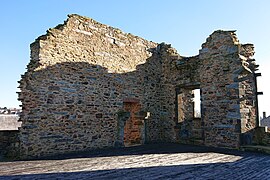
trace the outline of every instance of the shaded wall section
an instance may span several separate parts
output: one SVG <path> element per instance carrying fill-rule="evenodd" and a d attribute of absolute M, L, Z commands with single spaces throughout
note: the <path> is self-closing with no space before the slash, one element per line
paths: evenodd
<path fill-rule="evenodd" d="M 19 131 L 17 130 L 1 130 L 0 133 L 0 160 L 3 158 L 18 158 L 19 156 L 20 147 L 19 146 L 20 141 L 19 140 Z"/>

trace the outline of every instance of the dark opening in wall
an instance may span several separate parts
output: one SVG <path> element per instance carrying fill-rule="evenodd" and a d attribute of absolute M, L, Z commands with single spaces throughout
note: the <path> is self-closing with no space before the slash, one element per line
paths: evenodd
<path fill-rule="evenodd" d="M 201 116 L 201 91 L 199 85 L 193 86 L 195 85 L 191 86 L 181 86 L 176 88 L 176 113 L 177 121 L 176 132 L 177 130 L 179 140 L 185 142 L 189 142 L 189 141 L 196 144 L 203 144 L 204 138 L 203 124 Z"/>

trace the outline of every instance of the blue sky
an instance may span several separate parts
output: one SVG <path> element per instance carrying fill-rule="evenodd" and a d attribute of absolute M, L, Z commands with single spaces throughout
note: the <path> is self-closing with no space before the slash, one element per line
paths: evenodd
<path fill-rule="evenodd" d="M 270 78 L 270 9 L 270 0 L 207 0 L 203 1 L 197 0 L 137 0 L 130 1 L 124 0 L 61 0 L 2 0 L 0 3 L 0 13 L 1 17 L 0 36 L 1 41 L 0 46 L 1 51 L 0 56 L 1 63 L 0 68 L 1 85 L 0 94 L 0 107 L 16 107 L 20 104 L 17 100 L 17 81 L 20 80 L 20 75 L 26 71 L 26 66 L 29 61 L 30 50 L 29 45 L 39 36 L 46 33 L 47 29 L 54 27 L 58 24 L 62 23 L 67 18 L 67 14 L 75 13 L 92 18 L 100 22 L 155 42 L 164 42 L 172 44 L 182 56 L 197 55 L 201 45 L 212 32 L 217 29 L 230 30 L 236 30 L 241 43 L 251 43 L 255 44 L 256 58 L 258 64 L 260 64 L 260 71 L 263 76 L 259 78 L 259 90 L 265 93 L 259 99 L 260 112 L 265 111 L 270 115 L 270 87 L 268 78 Z"/>

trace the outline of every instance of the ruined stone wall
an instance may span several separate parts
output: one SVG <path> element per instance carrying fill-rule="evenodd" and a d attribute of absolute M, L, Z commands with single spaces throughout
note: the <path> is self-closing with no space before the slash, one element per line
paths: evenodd
<path fill-rule="evenodd" d="M 22 102 L 22 126 L 20 130 L 20 150 L 22 158 L 52 155 L 63 153 L 108 147 L 139 144 L 156 141 L 178 141 L 188 143 L 203 144 L 210 146 L 238 148 L 241 143 L 241 138 L 246 139 L 245 135 L 252 131 L 256 124 L 256 93 L 255 72 L 257 66 L 252 58 L 253 53 L 253 45 L 242 45 L 238 42 L 234 31 L 216 31 L 206 40 L 197 56 L 189 57 L 181 57 L 174 48 L 165 43 L 157 44 L 99 23 L 89 18 L 71 14 L 64 24 L 48 30 L 47 34 L 39 37 L 31 46 L 31 60 L 27 67 L 27 71 L 22 77 L 20 84 L 21 92 L 18 97 Z M 202 118 L 194 118 L 194 109 L 193 90 L 198 88 L 201 90 L 201 103 Z"/>
<path fill-rule="evenodd" d="M 202 62 L 201 70 L 205 73 L 201 74 L 202 107 L 202 115 L 204 120 L 205 144 L 209 146 L 218 146 L 239 147 L 239 138 L 241 125 L 240 124 L 241 118 L 239 104 L 239 83 L 234 80 L 240 74 L 236 71 L 242 66 L 238 55 L 238 40 L 233 32 L 227 32 L 219 31 L 212 34 L 202 46 L 200 53 L 200 58 Z"/>
<path fill-rule="evenodd" d="M 241 74 L 241 75 L 238 76 L 238 80 L 240 83 L 239 89 L 240 107 L 241 119 L 242 117 L 243 121 L 241 121 L 241 133 L 245 133 L 249 131 L 250 131 L 256 127 L 256 116 L 257 112 L 256 107 L 255 105 L 257 100 L 256 98 L 257 94 L 256 79 L 256 73 L 258 65 L 256 65 L 255 60 L 254 58 L 253 60 L 254 50 L 254 46 L 251 44 L 245 44 L 240 46 L 240 54 L 239 56 L 241 60 L 243 70 Z M 259 125 L 259 122 L 257 122 L 257 125 Z"/>
<path fill-rule="evenodd" d="M 142 110 L 151 111 L 151 116 L 148 121 L 146 126 L 152 127 L 147 129 L 148 140 L 160 139 L 156 129 L 158 118 L 156 112 L 158 108 L 158 89 L 157 84 L 159 71 L 158 62 L 152 54 L 151 49 L 155 50 L 157 44 L 132 35 L 124 33 L 117 29 L 98 23 L 91 19 L 75 15 L 70 15 L 68 19 L 64 24 L 48 30 L 47 34 L 40 37 L 31 45 L 31 61 L 27 67 L 28 71 L 22 77 L 20 84 L 21 91 L 19 98 L 22 102 L 22 127 L 20 131 L 21 149 L 22 157 L 42 156 L 54 154 L 98 148 L 114 146 L 117 136 L 117 113 L 123 109 L 123 99 L 128 98 L 136 98 L 141 104 Z M 137 66 L 146 63 L 145 66 Z M 148 65 L 152 67 L 144 67 Z"/>
<path fill-rule="evenodd" d="M 213 33 L 202 46 L 199 56 L 189 57 L 183 57 L 178 54 L 176 50 L 169 45 L 161 44 L 159 45 L 162 62 L 162 69 L 161 84 L 162 88 L 161 101 L 161 117 L 160 122 L 164 128 L 162 132 L 167 139 L 175 140 L 187 143 L 204 144 L 209 146 L 213 146 L 237 148 L 246 141 L 246 134 L 256 127 L 256 88 L 254 74 L 257 66 L 252 58 L 254 53 L 253 46 L 249 44 L 245 45 L 240 44 L 234 32 L 235 31 L 219 31 Z M 194 109 L 193 90 L 198 88 L 201 90 L 201 103 L 202 118 L 194 118 Z M 179 95 L 182 96 L 182 102 L 178 102 Z M 179 113 L 179 105 L 183 109 Z"/>
<path fill-rule="evenodd" d="M 177 141 L 189 143 L 193 136 L 193 126 L 194 120 L 193 116 L 194 112 L 193 91 L 195 88 L 199 88 L 200 81 L 199 77 L 200 69 L 200 64 L 198 56 L 190 57 L 183 57 L 177 53 L 177 51 L 169 45 L 163 44 L 159 45 L 162 62 L 162 69 L 161 84 L 162 88 L 161 101 L 162 102 L 161 109 L 161 117 L 160 122 L 164 128 L 163 133 L 167 140 L 173 141 Z"/>
<path fill-rule="evenodd" d="M 241 49 L 242 45 L 239 42 L 234 32 L 235 31 L 217 31 L 212 34 L 202 46 L 199 57 L 202 64 L 200 77 L 201 81 L 202 101 L 202 113 L 204 124 L 205 140 L 205 144 L 210 146 L 231 147 L 239 148 L 240 142 L 240 134 L 246 131 L 247 127 L 250 127 L 248 129 L 254 128 L 255 120 L 255 103 L 251 103 L 254 99 L 256 91 L 254 87 L 254 79 L 252 79 L 253 73 L 246 65 L 241 54 Z M 244 76 L 247 77 L 243 79 Z"/>

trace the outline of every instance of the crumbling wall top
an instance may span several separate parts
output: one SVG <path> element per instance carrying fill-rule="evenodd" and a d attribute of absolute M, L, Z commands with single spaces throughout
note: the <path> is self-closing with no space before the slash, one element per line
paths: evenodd
<path fill-rule="evenodd" d="M 131 34 L 129 33 L 125 33 L 118 29 L 104 24 L 99 23 L 92 19 L 74 14 L 70 14 L 64 24 L 60 24 L 54 28 L 49 29 L 46 34 L 37 38 L 35 42 L 31 44 L 31 62 L 28 66 L 28 69 L 33 71 L 40 70 L 58 63 L 69 62 L 84 62 L 99 65 L 106 68 L 111 72 L 121 73 L 130 72 L 136 70 L 137 65 L 145 63 L 147 59 L 153 54 L 148 50 L 157 46 L 157 43 L 152 42 Z M 116 59 L 113 62 L 112 59 Z"/>
<path fill-rule="evenodd" d="M 205 43 L 202 44 L 202 48 L 200 51 L 200 59 L 210 58 L 208 57 L 210 56 L 227 55 L 229 54 L 238 53 L 240 44 L 238 39 L 235 33 L 237 31 L 228 31 L 218 30 L 216 31 L 215 31 L 207 38 Z"/>

